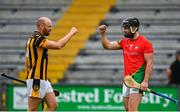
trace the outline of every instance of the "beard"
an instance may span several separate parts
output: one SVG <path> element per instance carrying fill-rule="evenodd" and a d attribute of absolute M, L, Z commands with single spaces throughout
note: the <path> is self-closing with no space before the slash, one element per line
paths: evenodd
<path fill-rule="evenodd" d="M 124 37 L 129 38 L 133 38 L 135 33 L 126 33 L 125 32 Z"/>
<path fill-rule="evenodd" d="M 44 30 L 43 35 L 45 36 L 49 36 L 50 35 L 50 31 Z"/>
<path fill-rule="evenodd" d="M 51 33 L 47 32 L 43 35 L 45 36 L 49 36 L 50 34 Z"/>

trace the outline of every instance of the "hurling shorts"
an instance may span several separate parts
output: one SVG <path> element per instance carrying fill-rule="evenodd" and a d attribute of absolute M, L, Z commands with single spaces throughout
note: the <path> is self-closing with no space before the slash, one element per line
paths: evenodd
<path fill-rule="evenodd" d="M 125 97 L 129 97 L 130 94 L 134 93 L 138 93 L 143 94 L 143 91 L 140 90 L 136 88 L 131 88 L 127 87 L 123 82 L 122 96 Z"/>
<path fill-rule="evenodd" d="M 28 79 L 26 80 L 27 88 L 27 96 L 31 97 L 35 97 L 43 99 L 45 97 L 46 93 L 50 92 L 54 92 L 53 91 L 52 87 L 49 81 L 47 80 L 40 80 L 36 81 L 38 82 L 38 85 L 37 86 L 33 86 L 35 85 L 34 82 L 35 82 L 34 79 Z"/>

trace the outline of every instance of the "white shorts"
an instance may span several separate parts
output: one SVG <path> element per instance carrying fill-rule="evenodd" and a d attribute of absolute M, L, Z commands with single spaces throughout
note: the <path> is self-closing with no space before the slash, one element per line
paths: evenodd
<path fill-rule="evenodd" d="M 122 95 L 124 97 L 129 97 L 130 94 L 134 93 L 138 93 L 142 94 L 144 93 L 140 90 L 135 88 L 131 88 L 127 87 L 123 82 L 123 86 Z"/>
<path fill-rule="evenodd" d="M 35 97 L 43 99 L 45 97 L 46 93 L 50 92 L 54 92 L 53 91 L 52 87 L 49 81 L 47 80 L 40 80 L 40 87 L 36 92 L 33 88 L 33 79 L 28 79 L 27 81 L 26 79 L 27 89 L 27 96 Z"/>

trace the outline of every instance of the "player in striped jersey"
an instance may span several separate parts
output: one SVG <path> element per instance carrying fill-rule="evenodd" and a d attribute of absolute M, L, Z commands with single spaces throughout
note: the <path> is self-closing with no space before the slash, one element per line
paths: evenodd
<path fill-rule="evenodd" d="M 37 111 L 38 107 L 42 100 L 43 98 L 46 103 L 48 107 L 47 111 L 55 110 L 57 107 L 57 102 L 50 83 L 47 79 L 47 75 L 48 55 L 48 49 L 60 49 L 64 47 L 72 37 L 76 34 L 77 30 L 75 27 L 72 27 L 70 31 L 61 39 L 60 39 L 57 41 L 52 41 L 47 39 L 46 36 L 49 36 L 52 29 L 52 22 L 49 18 L 45 17 L 39 17 L 37 21 L 37 31 L 35 31 L 31 37 L 27 40 L 26 45 L 26 58 L 27 78 L 26 83 L 27 81 L 27 85 L 28 105 L 28 110 L 31 111 Z"/>

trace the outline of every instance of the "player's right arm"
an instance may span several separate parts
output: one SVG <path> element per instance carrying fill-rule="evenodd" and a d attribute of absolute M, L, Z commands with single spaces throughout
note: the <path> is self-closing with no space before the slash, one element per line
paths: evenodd
<path fill-rule="evenodd" d="M 121 49 L 121 48 L 120 44 L 116 41 L 109 41 L 106 36 L 105 34 L 106 30 L 107 27 L 105 25 L 101 25 L 100 27 L 99 25 L 99 29 L 101 41 L 102 44 L 104 49 L 112 50 L 116 50 Z"/>
<path fill-rule="evenodd" d="M 69 33 L 68 33 L 62 38 L 57 41 L 53 41 L 49 40 L 46 41 L 44 45 L 42 41 L 42 44 L 39 46 L 49 49 L 60 49 L 64 47 L 69 41 L 77 32 L 77 28 L 73 27 L 72 27 Z"/>

